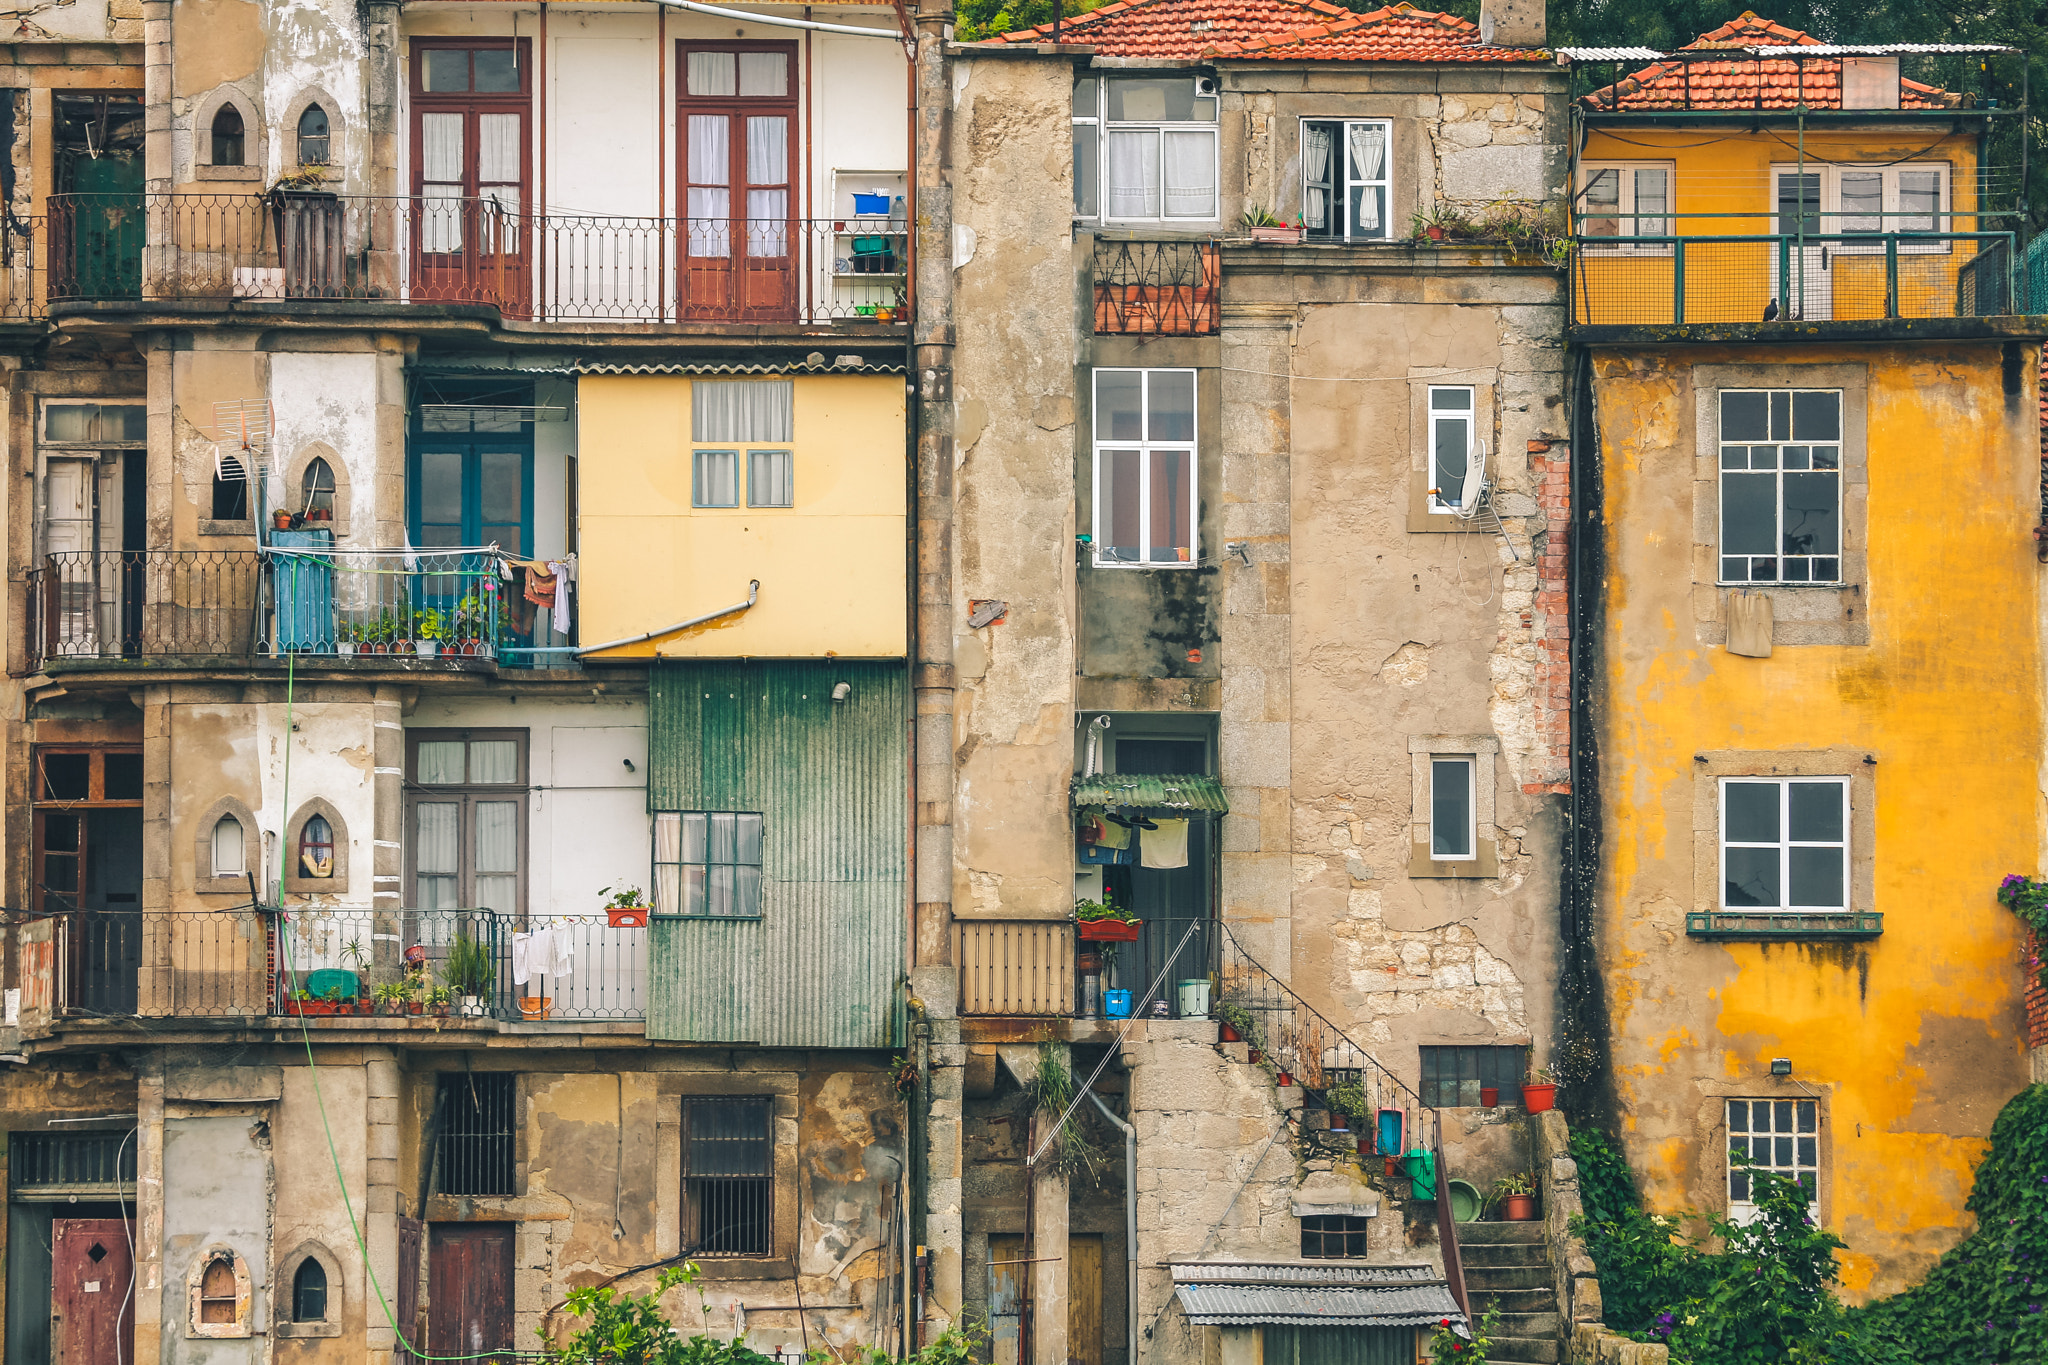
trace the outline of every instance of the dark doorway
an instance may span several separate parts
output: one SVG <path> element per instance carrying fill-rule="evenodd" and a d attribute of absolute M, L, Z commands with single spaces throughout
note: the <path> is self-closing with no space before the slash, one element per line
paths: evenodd
<path fill-rule="evenodd" d="M 143 113 L 140 97 L 132 94 L 93 94 L 61 92 L 54 99 L 55 190 L 47 206 L 55 245 L 50 258 L 50 297 L 140 298 L 142 253 L 146 229 L 144 200 Z"/>
<path fill-rule="evenodd" d="M 133 1358 L 135 1296 L 129 1230 L 121 1219 L 61 1217 L 53 1219 L 52 1237 L 51 1356 L 67 1365 L 118 1365 Z"/>
<path fill-rule="evenodd" d="M 513 1268 L 515 1227 L 510 1224 L 476 1223 L 470 1224 L 438 1223 L 430 1225 L 427 1354 L 431 1356 L 480 1358 L 494 1352 L 511 1352 L 513 1345 Z"/>
<path fill-rule="evenodd" d="M 1164 1001 L 1168 1014 L 1179 1015 L 1178 981 L 1206 979 L 1213 957 L 1213 821 L 1199 813 L 1188 820 L 1186 865 L 1178 868 L 1148 868 L 1138 864 L 1106 867 L 1105 884 L 1114 903 L 1134 911 L 1144 922 L 1139 941 L 1124 946 L 1114 962 L 1117 986 L 1134 991 L 1133 1015 L 1151 1015 L 1155 1002 Z M 1113 743 L 1116 773 L 1147 775 L 1204 775 L 1210 772 L 1209 741 L 1203 737 L 1117 735 Z M 1186 813 L 1156 808 L 1121 812 L 1133 819 L 1188 818 Z M 1152 998 L 1136 999 L 1171 957 L 1174 967 Z"/>
<path fill-rule="evenodd" d="M 119 1231 L 121 1207 L 111 1199 L 104 1202 L 25 1202 L 18 1192 L 8 1207 L 8 1253 L 6 1257 L 6 1291 L 9 1304 L 30 1306 L 27 1310 L 8 1312 L 5 1329 L 5 1360 L 8 1365 L 49 1365 L 53 1361 L 52 1332 L 55 1314 L 42 1306 L 56 1304 L 53 1281 L 53 1246 L 58 1213 L 68 1222 L 110 1220 Z M 124 1339 L 123 1359 L 132 1362 L 132 1349 Z M 126 1209 L 132 1222 L 135 1210 L 132 1204 Z M 125 1279 L 115 1299 L 128 1287 Z M 124 1256 L 128 1242 L 122 1241 Z"/>
<path fill-rule="evenodd" d="M 136 749 L 36 749 L 33 778 L 33 884 L 31 902 L 39 913 L 60 917 L 64 1007 L 89 1014 L 133 1014 L 136 1008 L 143 925 L 140 896 L 142 877 L 141 755 Z"/>

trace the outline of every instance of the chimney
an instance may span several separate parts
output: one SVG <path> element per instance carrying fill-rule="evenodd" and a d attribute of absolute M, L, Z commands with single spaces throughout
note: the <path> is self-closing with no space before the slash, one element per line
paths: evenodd
<path fill-rule="evenodd" d="M 1543 47 L 1547 41 L 1545 0 L 1481 0 L 1479 24 L 1481 42 L 1488 45 L 1507 47 Z"/>

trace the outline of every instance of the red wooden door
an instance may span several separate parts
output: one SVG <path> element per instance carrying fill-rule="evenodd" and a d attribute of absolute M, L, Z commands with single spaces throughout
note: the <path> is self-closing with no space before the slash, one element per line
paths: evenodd
<path fill-rule="evenodd" d="M 800 236 L 797 217 L 795 45 L 782 43 L 682 44 L 678 53 L 678 117 L 684 216 L 681 245 L 681 314 L 684 318 L 749 322 L 795 320 Z"/>
<path fill-rule="evenodd" d="M 60 1365 L 123 1365 L 134 1360 L 134 1308 L 133 1262 L 127 1230 L 121 1219 L 57 1219 L 53 1223 L 52 1258 L 52 1360 Z"/>
<path fill-rule="evenodd" d="M 513 1348 L 513 1279 L 514 1227 L 509 1224 L 463 1224 L 437 1223 L 430 1226 L 429 1255 L 428 1355 L 442 1357 L 476 1357 Z"/>
<path fill-rule="evenodd" d="M 529 204 L 531 77 L 528 40 L 415 39 L 411 64 L 414 197 L 411 204 L 412 295 L 415 300 L 495 303 L 508 316 L 527 317 L 531 310 L 530 248 L 533 205 Z"/>

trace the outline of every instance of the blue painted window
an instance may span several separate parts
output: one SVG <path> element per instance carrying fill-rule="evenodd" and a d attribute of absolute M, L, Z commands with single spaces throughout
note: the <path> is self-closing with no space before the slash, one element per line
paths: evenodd
<path fill-rule="evenodd" d="M 496 544 L 509 553 L 529 558 L 533 541 L 533 435 L 527 407 L 531 394 L 520 394 L 516 406 L 495 407 L 486 399 L 470 403 L 455 395 L 423 406 L 414 414 L 408 461 L 408 530 L 415 549 Z"/>

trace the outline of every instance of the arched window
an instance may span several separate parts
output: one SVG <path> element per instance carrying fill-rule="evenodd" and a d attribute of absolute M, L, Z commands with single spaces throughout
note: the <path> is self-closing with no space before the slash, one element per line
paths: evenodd
<path fill-rule="evenodd" d="M 214 115 L 211 126 L 212 157 L 211 164 L 218 166 L 240 166 L 244 164 L 245 126 L 240 112 L 231 104 L 224 104 Z"/>
<path fill-rule="evenodd" d="M 334 841 L 332 827 L 324 816 L 316 815 L 310 817 L 301 829 L 299 856 L 302 876 L 317 879 L 331 879 L 334 869 Z"/>
<path fill-rule="evenodd" d="M 300 116 L 297 126 L 298 160 L 302 166 L 320 165 L 328 162 L 330 157 L 330 126 L 328 116 L 321 106 L 316 103 L 307 106 Z"/>
<path fill-rule="evenodd" d="M 212 877 L 241 877 L 246 870 L 244 829 L 240 821 L 231 813 L 221 817 L 214 827 L 211 840 L 212 856 Z"/>
<path fill-rule="evenodd" d="M 302 479 L 301 508 L 309 520 L 331 520 L 335 503 L 335 478 L 331 467 L 323 457 L 315 457 L 306 468 Z"/>
<path fill-rule="evenodd" d="M 212 488 L 212 516 L 213 520 L 232 521 L 248 520 L 249 516 L 248 503 L 249 483 L 245 469 L 238 457 L 224 453 L 217 459 Z"/>
<path fill-rule="evenodd" d="M 328 1281 L 326 1271 L 317 1259 L 309 1256 L 301 1264 L 293 1277 L 292 1294 L 292 1320 L 298 1322 L 320 1322 L 327 1316 Z"/>
<path fill-rule="evenodd" d="M 202 1276 L 199 1294 L 199 1321 L 204 1324 L 234 1324 L 237 1320 L 237 1285 L 232 1260 L 223 1254 L 210 1261 Z"/>

